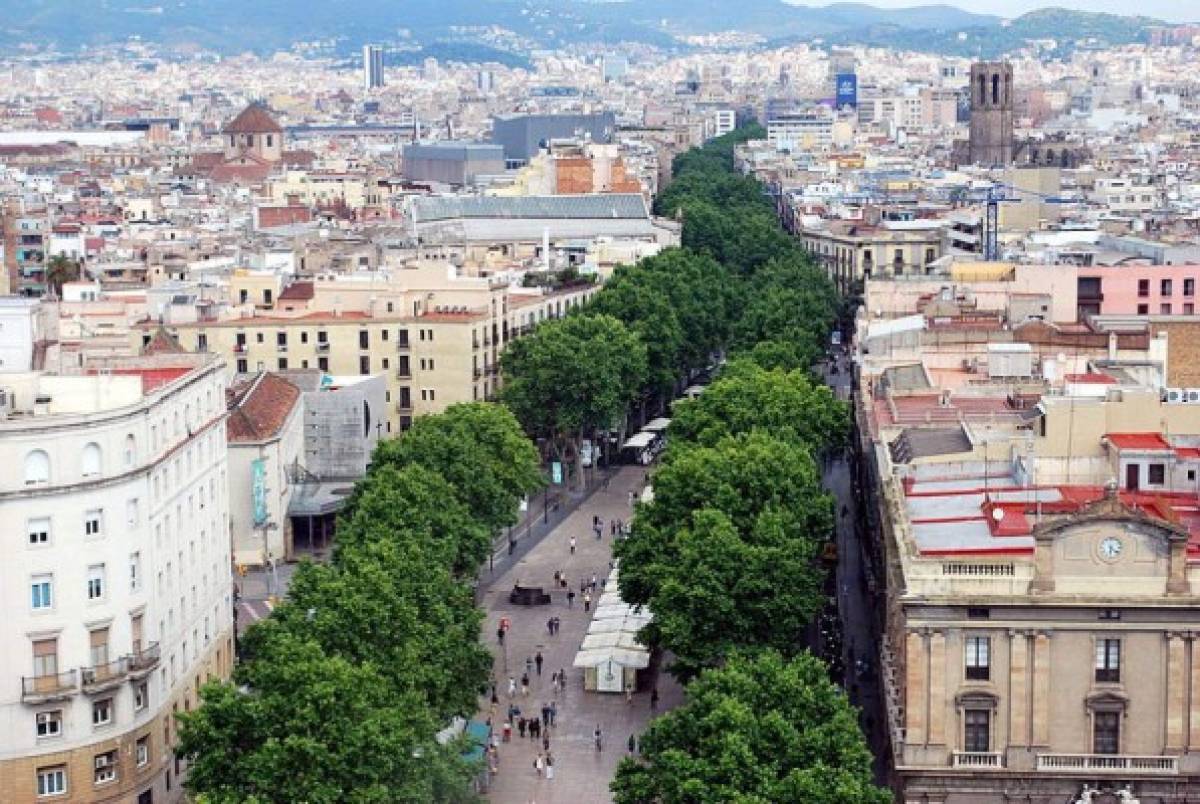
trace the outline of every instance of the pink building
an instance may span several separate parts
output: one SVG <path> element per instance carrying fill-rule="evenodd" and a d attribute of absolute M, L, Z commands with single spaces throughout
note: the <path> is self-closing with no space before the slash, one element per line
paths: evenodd
<path fill-rule="evenodd" d="M 1200 265 L 1157 265 L 1129 264 L 1127 265 L 1080 267 L 1078 271 L 1077 303 L 1080 317 L 1099 314 L 1134 315 L 1192 315 L 1196 313 L 1197 280 L 1200 276 Z"/>

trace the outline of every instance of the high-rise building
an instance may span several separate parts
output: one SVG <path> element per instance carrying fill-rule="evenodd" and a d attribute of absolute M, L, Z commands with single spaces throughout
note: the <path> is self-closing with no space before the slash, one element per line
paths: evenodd
<path fill-rule="evenodd" d="M 1010 62 L 979 62 L 972 64 L 970 73 L 971 105 L 969 144 L 969 159 L 971 163 L 981 165 L 1006 165 L 1012 162 L 1013 147 L 1013 69 Z"/>
<path fill-rule="evenodd" d="M 0 458 L 10 470 L 0 474 L 0 530 L 7 535 L 0 579 L 9 603 L 0 632 L 6 652 L 0 663 L 0 799 L 19 804 L 55 799 L 70 801 L 175 802 L 184 795 L 172 751 L 176 736 L 175 713 L 196 708 L 200 686 L 212 677 L 227 678 L 233 664 L 232 611 L 225 440 L 225 385 L 222 360 L 213 356 L 170 353 L 122 359 L 93 374 L 61 375 L 39 370 L 0 372 Z"/>
<path fill-rule="evenodd" d="M 383 48 L 378 45 L 367 44 L 363 46 L 363 74 L 364 90 L 370 90 L 384 86 Z"/>

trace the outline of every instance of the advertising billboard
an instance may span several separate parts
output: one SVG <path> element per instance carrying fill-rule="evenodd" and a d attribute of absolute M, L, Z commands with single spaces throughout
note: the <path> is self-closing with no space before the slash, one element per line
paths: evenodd
<path fill-rule="evenodd" d="M 264 459 L 257 459 L 251 462 L 252 486 L 253 520 L 255 526 L 261 526 L 266 523 L 268 515 L 266 493 L 266 468 Z"/>
<path fill-rule="evenodd" d="M 846 107 L 857 108 L 857 78 L 855 73 L 841 73 L 836 76 L 836 96 L 835 103 L 838 110 Z"/>

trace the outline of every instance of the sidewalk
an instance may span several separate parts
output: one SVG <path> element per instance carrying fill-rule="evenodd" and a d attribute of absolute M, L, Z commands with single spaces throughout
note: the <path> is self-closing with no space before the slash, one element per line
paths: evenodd
<path fill-rule="evenodd" d="M 479 598 L 486 613 L 482 639 L 492 649 L 499 701 L 495 722 L 499 733 L 508 706 L 507 681 L 511 674 L 519 688 L 514 701 L 525 717 L 539 716 L 543 704 L 556 700 L 556 727 L 550 730 L 550 750 L 555 762 L 555 779 L 538 778 L 532 762 L 542 748 L 541 742 L 519 737 L 514 729 L 512 743 L 501 743 L 499 772 L 493 779 L 488 799 L 506 804 L 603 803 L 612 801 L 607 788 L 631 734 L 640 735 L 651 716 L 648 692 L 636 694 L 629 705 L 623 695 L 583 692 L 583 672 L 570 666 L 591 618 L 578 596 L 580 580 L 607 576 L 612 546 L 609 523 L 615 518 L 630 522 L 629 490 L 641 491 L 646 471 L 638 466 L 619 469 L 608 486 L 569 502 L 551 515 L 548 533 L 539 521 L 509 557 L 506 545 L 492 572 L 482 571 Z M 553 589 L 551 606 L 513 607 L 507 597 L 515 583 L 552 589 L 554 572 L 563 570 L 576 592 L 574 607 L 568 608 L 565 589 Z M 682 689 L 664 672 L 657 680 L 660 712 L 682 703 Z M 526 663 L 540 651 L 544 660 L 541 677 L 533 666 L 529 697 L 520 696 L 520 682 Z M 552 672 L 566 670 L 568 681 L 566 691 L 555 696 L 549 683 Z M 512 622 L 503 649 L 497 644 L 496 631 L 503 616 Z M 603 537 L 597 541 L 590 525 L 595 514 L 604 519 Z M 591 735 L 598 724 L 602 728 L 604 748 L 596 752 Z M 554 615 L 561 619 L 561 630 L 554 636 L 548 635 L 547 620 Z M 490 702 L 481 698 L 480 720 L 489 717 Z M 570 553 L 569 536 L 576 536 L 576 552 Z"/>

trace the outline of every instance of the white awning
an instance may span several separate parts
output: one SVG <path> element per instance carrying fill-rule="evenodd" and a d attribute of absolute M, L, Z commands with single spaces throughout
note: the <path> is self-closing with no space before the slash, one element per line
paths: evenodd
<path fill-rule="evenodd" d="M 654 433 L 665 431 L 669 427 L 671 420 L 665 417 L 658 417 L 647 423 L 643 429 L 643 431 L 648 431 Z"/>
<path fill-rule="evenodd" d="M 622 446 L 622 449 L 643 449 L 649 446 L 654 440 L 656 434 L 646 431 L 642 431 L 630 437 Z"/>
<path fill-rule="evenodd" d="M 603 648 L 592 650 L 581 650 L 574 659 L 573 666 L 577 668 L 597 667 L 612 662 L 623 667 L 628 667 L 638 669 L 644 669 L 648 667 L 650 662 L 649 652 L 645 650 L 633 650 L 622 648 Z"/>

